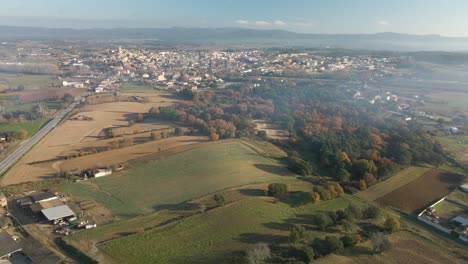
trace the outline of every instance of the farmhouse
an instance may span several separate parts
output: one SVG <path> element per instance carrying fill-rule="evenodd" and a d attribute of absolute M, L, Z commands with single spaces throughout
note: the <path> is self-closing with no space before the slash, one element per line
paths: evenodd
<path fill-rule="evenodd" d="M 94 177 L 97 177 L 95 178 L 106 176 L 112 174 L 112 170 L 110 169 L 97 169 L 93 171 Z"/>
<path fill-rule="evenodd" d="M 45 218 L 49 221 L 54 221 L 54 222 L 73 217 L 76 214 L 66 205 L 61 205 L 59 206 L 50 208 L 42 210 L 41 211 L 41 212 Z"/>
<path fill-rule="evenodd" d="M 6 259 L 10 257 L 13 253 L 21 251 L 22 249 L 13 239 L 9 234 L 4 231 L 0 231 L 0 259 Z"/>

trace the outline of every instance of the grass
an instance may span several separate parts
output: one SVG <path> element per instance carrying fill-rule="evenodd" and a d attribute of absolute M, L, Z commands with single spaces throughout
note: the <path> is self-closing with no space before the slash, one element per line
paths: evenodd
<path fill-rule="evenodd" d="M 129 263 L 185 263 L 189 262 L 216 263 L 225 256 L 234 251 L 246 250 L 253 243 L 261 241 L 272 243 L 286 239 L 288 232 L 278 227 L 290 224 L 290 220 L 302 215 L 320 210 L 334 210 L 343 208 L 358 201 L 346 196 L 329 201 L 324 201 L 317 204 L 311 204 L 298 208 L 293 208 L 283 203 L 274 203 L 260 199 L 248 199 L 184 219 L 180 221 L 145 232 L 110 241 L 100 245 L 100 249 L 120 262 Z"/>
<path fill-rule="evenodd" d="M 441 136 L 437 137 L 437 139 L 442 145 L 445 151 L 449 152 L 450 154 L 454 156 L 454 158 L 463 162 L 468 162 L 468 155 L 466 150 L 468 149 L 468 135 L 452 135 L 448 136 Z"/>
<path fill-rule="evenodd" d="M 48 120 L 49 119 L 39 119 L 37 120 L 27 121 L 19 123 L 3 124 L 0 125 L 0 132 L 4 132 L 17 131 L 22 129 L 28 131 L 28 136 L 31 136 L 37 132 Z"/>
<path fill-rule="evenodd" d="M 154 88 L 150 86 L 142 84 L 135 83 L 129 82 L 125 82 L 121 85 L 120 90 L 121 92 L 138 91 L 154 91 Z"/>
<path fill-rule="evenodd" d="M 356 195 L 359 197 L 366 200 L 373 201 L 401 187 L 406 185 L 411 182 L 417 179 L 430 169 L 432 169 L 428 167 L 414 166 L 403 170 L 398 173 L 390 178 L 371 187 L 366 190 L 360 192 Z"/>
<path fill-rule="evenodd" d="M 436 214 L 447 222 L 449 221 L 453 218 L 465 212 L 466 210 L 462 207 L 456 204 L 449 201 L 444 200 L 435 206 Z"/>
<path fill-rule="evenodd" d="M 449 198 L 456 201 L 466 205 L 467 207 L 468 205 L 468 193 L 463 191 L 459 189 L 455 190 L 448 195 L 448 199 Z"/>
<path fill-rule="evenodd" d="M 14 74 L 0 73 L 0 84 L 15 88 L 18 86 L 22 85 L 28 88 L 32 88 L 41 87 L 60 84 L 58 80 L 53 80 L 51 75 L 41 75 L 21 74 L 17 74 L 19 75 Z"/>
<path fill-rule="evenodd" d="M 225 189 L 248 184 L 276 181 L 280 181 L 287 178 L 278 174 L 290 174 L 285 168 L 273 161 L 264 157 L 240 142 L 221 143 L 206 145 L 184 152 L 175 154 L 163 159 L 147 162 L 140 162 L 136 161 L 131 163 L 131 168 L 124 172 L 106 177 L 89 180 L 88 182 L 65 185 L 60 187 L 61 190 L 75 196 L 88 199 L 92 199 L 102 204 L 112 211 L 114 215 L 124 218 L 131 217 L 159 209 L 165 205 L 177 204 L 186 201 Z"/>

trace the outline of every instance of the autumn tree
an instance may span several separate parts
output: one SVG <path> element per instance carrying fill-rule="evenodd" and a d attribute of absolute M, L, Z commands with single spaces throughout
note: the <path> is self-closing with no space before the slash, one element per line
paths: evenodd
<path fill-rule="evenodd" d="M 386 220 L 384 226 L 387 231 L 391 233 L 393 233 L 399 230 L 400 228 L 400 223 L 398 219 L 392 216 L 389 216 Z"/>
<path fill-rule="evenodd" d="M 209 136 L 209 137 L 211 141 L 215 141 L 219 140 L 219 135 L 217 133 L 213 132 L 211 132 Z"/>

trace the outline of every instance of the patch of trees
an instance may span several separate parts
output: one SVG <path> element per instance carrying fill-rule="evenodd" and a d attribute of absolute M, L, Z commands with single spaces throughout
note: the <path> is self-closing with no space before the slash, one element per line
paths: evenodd
<path fill-rule="evenodd" d="M 343 210 L 319 212 L 313 215 L 311 221 L 312 225 L 319 230 L 326 232 L 330 231 L 334 233 L 321 238 L 311 236 L 307 229 L 312 227 L 309 225 L 300 225 L 296 224 L 291 226 L 289 237 L 289 249 L 280 256 L 276 256 L 275 261 L 282 262 L 294 262 L 293 260 L 301 262 L 310 263 L 315 259 L 321 258 L 331 254 L 339 254 L 346 248 L 352 247 L 369 239 L 371 246 L 371 250 L 373 254 L 378 254 L 390 250 L 392 245 L 385 234 L 397 231 L 394 227 L 399 225 L 398 219 L 391 216 L 387 217 L 382 226 L 374 224 L 381 222 L 382 214 L 380 208 L 374 205 L 369 205 L 363 208 L 351 205 Z"/>

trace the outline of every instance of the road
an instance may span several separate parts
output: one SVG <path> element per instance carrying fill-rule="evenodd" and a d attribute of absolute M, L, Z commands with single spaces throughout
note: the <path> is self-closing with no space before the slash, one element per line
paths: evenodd
<path fill-rule="evenodd" d="M 60 112 L 50 121 L 36 133 L 32 137 L 28 139 L 18 148 L 2 161 L 0 163 L 0 176 L 4 174 L 7 170 L 13 164 L 36 144 L 47 134 L 56 126 L 62 121 L 65 116 L 69 113 L 79 104 L 79 100 L 72 103 L 65 109 Z"/>

